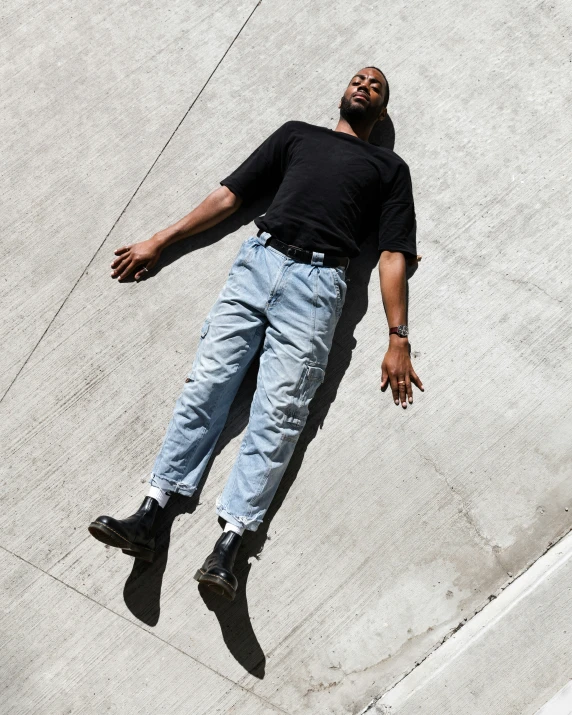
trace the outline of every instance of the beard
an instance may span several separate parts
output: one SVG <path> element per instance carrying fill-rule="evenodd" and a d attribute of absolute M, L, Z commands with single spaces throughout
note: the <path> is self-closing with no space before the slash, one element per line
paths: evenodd
<path fill-rule="evenodd" d="M 360 122 L 368 119 L 372 112 L 372 108 L 370 104 L 364 105 L 359 102 L 352 102 L 342 95 L 340 109 L 340 116 L 350 124 L 354 121 Z"/>

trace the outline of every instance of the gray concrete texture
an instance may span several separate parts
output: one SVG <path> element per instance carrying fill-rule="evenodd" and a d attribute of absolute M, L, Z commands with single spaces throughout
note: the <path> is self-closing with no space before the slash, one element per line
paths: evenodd
<path fill-rule="evenodd" d="M 6 712 L 229 713 L 357 713 L 393 685 L 571 528 L 570 446 L 572 442 L 569 314 L 570 136 L 570 3 L 483 2 L 479 3 L 268 2 L 80 3 L 21 2 L 5 4 L 2 32 L 3 255 L 1 392 L 3 600 L 6 637 L 0 657 Z M 137 505 L 196 347 L 200 325 L 217 296 L 240 244 L 255 227 L 238 220 L 169 252 L 158 275 L 139 284 L 118 284 L 108 277 L 115 247 L 147 238 L 187 213 L 271 132 L 289 118 L 335 127 L 338 99 L 352 74 L 369 62 L 382 67 L 390 80 L 395 149 L 412 168 L 421 266 L 410 282 L 410 322 L 414 364 L 427 389 L 405 412 L 379 391 L 380 365 L 388 339 L 377 277 L 366 256 L 353 281 L 323 384 L 314 400 L 310 420 L 263 528 L 246 539 L 239 559 L 240 595 L 232 605 L 201 599 L 192 576 L 220 533 L 213 506 L 236 455 L 248 415 L 253 375 L 237 399 L 198 503 L 171 500 L 170 549 L 151 570 L 92 540 L 85 527 L 100 512 L 127 516 Z"/>
<path fill-rule="evenodd" d="M 572 642 L 570 635 L 572 604 L 569 594 L 572 589 L 572 533 L 569 533 L 469 621 L 377 701 L 364 711 L 368 715 L 423 715 L 427 713 L 475 715 L 486 713 L 550 715 L 570 715 L 572 708 L 570 665 L 572 658 Z M 555 683 L 568 684 L 554 695 Z M 556 707 L 568 702 L 568 709 Z"/>

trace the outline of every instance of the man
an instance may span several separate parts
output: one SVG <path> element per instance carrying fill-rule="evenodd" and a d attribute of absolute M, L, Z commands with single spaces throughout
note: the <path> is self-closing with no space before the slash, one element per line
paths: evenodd
<path fill-rule="evenodd" d="M 247 430 L 226 486 L 216 502 L 216 513 L 227 523 L 212 552 L 195 575 L 196 580 L 232 600 L 238 585 L 232 569 L 244 529 L 256 531 L 275 493 L 308 415 L 309 405 L 324 376 L 335 329 L 345 300 L 348 261 L 359 253 L 359 241 L 374 224 L 379 234 L 379 271 L 382 297 L 390 329 L 389 346 L 383 360 L 381 390 L 390 386 L 396 406 L 413 403 L 412 384 L 424 389 L 410 362 L 406 320 L 406 260 L 417 261 L 415 216 L 409 168 L 393 151 L 374 146 L 367 141 L 374 124 L 386 117 L 389 86 L 383 73 L 375 67 L 365 67 L 352 78 L 339 103 L 340 117 L 335 130 L 288 120 L 267 139 L 190 214 L 148 240 L 115 250 L 112 277 L 122 280 L 133 274 L 137 281 L 156 264 L 165 246 L 214 226 L 262 191 L 278 189 L 265 215 L 254 220 L 260 230 L 243 243 L 218 298 L 202 326 L 199 345 L 152 472 L 148 495 L 137 512 L 124 520 L 101 515 L 88 528 L 96 539 L 150 562 L 154 556 L 156 525 L 171 493 L 193 496 L 225 423 L 228 411 L 248 366 L 262 347 L 258 377 Z"/>

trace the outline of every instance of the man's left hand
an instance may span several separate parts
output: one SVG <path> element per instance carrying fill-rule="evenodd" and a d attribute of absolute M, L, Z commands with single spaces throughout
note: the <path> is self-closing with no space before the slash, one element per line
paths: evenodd
<path fill-rule="evenodd" d="M 412 366 L 409 354 L 409 344 L 406 340 L 401 343 L 391 343 L 385 355 L 381 366 L 382 372 L 381 391 L 385 391 L 390 384 L 394 401 L 397 406 L 401 403 L 403 409 L 407 407 L 406 397 L 411 405 L 413 398 L 412 383 L 416 385 L 419 390 L 424 391 L 422 383 Z"/>

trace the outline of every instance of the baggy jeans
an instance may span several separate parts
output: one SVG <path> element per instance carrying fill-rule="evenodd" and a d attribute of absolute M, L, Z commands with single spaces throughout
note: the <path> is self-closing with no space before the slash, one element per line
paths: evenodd
<path fill-rule="evenodd" d="M 277 489 L 308 416 L 310 402 L 323 380 L 336 325 L 340 317 L 346 294 L 345 267 L 323 267 L 324 253 L 313 252 L 311 264 L 298 262 L 265 244 L 271 235 L 263 232 L 244 241 L 231 268 L 226 283 L 203 324 L 195 358 L 178 399 L 161 448 L 153 468 L 151 484 L 164 490 L 190 497 L 195 492 L 224 425 L 232 402 L 248 367 L 261 348 L 259 370 L 247 428 L 236 460 L 223 490 L 216 500 L 216 512 L 226 521 L 253 531 L 257 530 Z"/>

